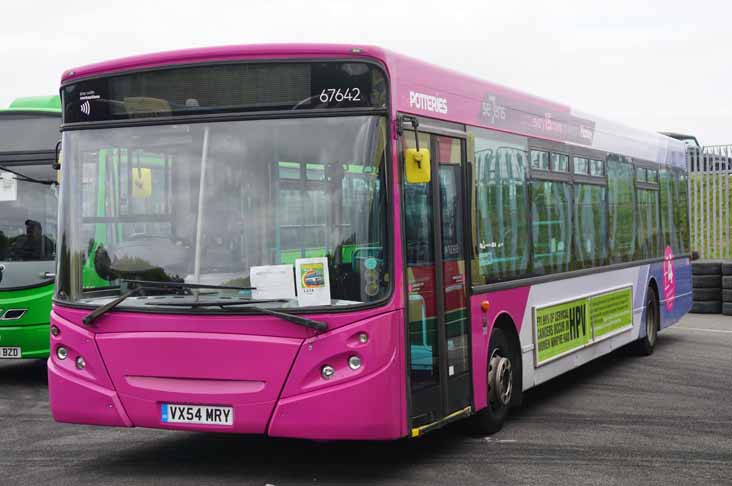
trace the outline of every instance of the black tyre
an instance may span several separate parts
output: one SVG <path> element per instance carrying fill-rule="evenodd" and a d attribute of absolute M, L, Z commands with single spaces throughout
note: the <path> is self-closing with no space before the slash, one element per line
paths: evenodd
<path fill-rule="evenodd" d="M 722 305 L 722 313 L 723 315 L 732 316 L 732 302 L 724 302 Z"/>
<path fill-rule="evenodd" d="M 652 354 L 656 344 L 660 321 L 659 314 L 658 300 L 654 290 L 650 288 L 647 291 L 644 327 L 645 325 L 645 336 L 641 338 L 634 343 L 634 348 L 635 352 L 643 356 L 647 356 Z"/>
<path fill-rule="evenodd" d="M 720 275 L 722 272 L 722 266 L 721 262 L 717 261 L 696 261 L 692 263 L 692 275 Z"/>
<path fill-rule="evenodd" d="M 692 284 L 693 288 L 720 288 L 722 285 L 722 279 L 721 275 L 692 275 Z M 732 279 L 729 284 L 732 285 Z"/>
<path fill-rule="evenodd" d="M 721 313 L 722 309 L 722 301 L 693 301 L 692 307 L 690 312 L 694 313 L 705 314 L 717 314 Z"/>
<path fill-rule="evenodd" d="M 732 289 L 722 289 L 722 301 L 728 303 L 732 303 Z"/>
<path fill-rule="evenodd" d="M 509 411 L 512 395 L 519 382 L 519 377 L 513 371 L 518 369 L 517 362 L 519 355 L 512 347 L 506 334 L 501 328 L 495 328 L 492 333 L 489 346 L 488 359 L 488 405 L 474 416 L 474 420 L 477 430 L 483 434 L 491 434 L 497 432 L 502 428 Z"/>
<path fill-rule="evenodd" d="M 721 271 L 722 275 L 731 276 L 732 276 L 732 261 L 721 262 Z"/>
<path fill-rule="evenodd" d="M 723 276 L 722 279 L 722 285 L 721 285 L 723 289 L 732 289 L 732 275 L 728 275 L 730 276 Z"/>
<path fill-rule="evenodd" d="M 722 288 L 693 288 L 693 300 L 698 301 L 717 301 L 722 300 Z"/>

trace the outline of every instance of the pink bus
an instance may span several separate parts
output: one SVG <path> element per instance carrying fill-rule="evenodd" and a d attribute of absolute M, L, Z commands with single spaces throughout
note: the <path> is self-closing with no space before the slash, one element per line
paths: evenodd
<path fill-rule="evenodd" d="M 470 417 L 477 431 L 499 431 L 511 407 L 521 403 L 522 392 L 626 344 L 647 355 L 653 351 L 658 331 L 678 321 L 691 306 L 686 151 L 682 143 L 662 135 L 630 129 L 558 104 L 374 47 L 333 45 L 252 45 L 186 50 L 127 58 L 68 70 L 62 77 L 63 124 L 62 177 L 57 283 L 51 320 L 51 356 L 48 363 L 51 410 L 57 421 L 86 424 L 242 433 L 314 439 L 393 439 L 419 436 L 454 420 Z"/>

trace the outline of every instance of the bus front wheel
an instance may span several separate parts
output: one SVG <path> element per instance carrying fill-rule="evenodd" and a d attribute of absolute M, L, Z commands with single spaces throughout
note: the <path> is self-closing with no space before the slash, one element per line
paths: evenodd
<path fill-rule="evenodd" d="M 502 427 L 508 414 L 511 401 L 517 381 L 515 375 L 517 355 L 512 348 L 505 332 L 500 328 L 495 328 L 492 333 L 489 345 L 487 378 L 488 394 L 488 403 L 486 407 L 478 412 L 475 417 L 475 423 L 480 433 L 491 434 L 499 431 Z"/>

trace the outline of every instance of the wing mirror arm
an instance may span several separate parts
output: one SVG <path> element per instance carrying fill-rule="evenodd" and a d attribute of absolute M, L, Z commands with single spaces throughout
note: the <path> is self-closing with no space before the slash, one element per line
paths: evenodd
<path fill-rule="evenodd" d="M 430 156 L 429 149 L 421 149 L 419 142 L 419 121 L 416 116 L 408 115 L 401 115 L 398 125 L 398 132 L 402 136 L 404 129 L 410 129 L 414 131 L 415 141 L 415 149 L 406 149 L 404 155 L 404 159 L 406 182 L 412 184 L 430 182 L 431 177 L 430 172 Z M 412 126 L 409 128 L 405 127 L 408 123 Z"/>
<path fill-rule="evenodd" d="M 55 150 L 55 156 L 54 161 L 51 167 L 55 170 L 60 170 L 61 166 L 61 160 L 60 162 L 62 141 L 58 140 Z"/>
<path fill-rule="evenodd" d="M 418 134 L 419 122 L 418 118 L 416 116 L 406 115 L 401 115 L 401 122 L 399 128 L 400 135 L 404 129 L 404 124 L 410 123 L 415 136 L 415 146 L 418 153 L 420 149 L 419 144 L 419 138 Z"/>

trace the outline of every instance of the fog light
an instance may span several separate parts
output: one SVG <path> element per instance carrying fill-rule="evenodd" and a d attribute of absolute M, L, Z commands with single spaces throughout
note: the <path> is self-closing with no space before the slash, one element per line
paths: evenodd
<path fill-rule="evenodd" d="M 76 359 L 76 365 L 77 369 L 81 370 L 85 369 L 86 364 L 84 359 L 82 356 L 78 356 Z"/>
<path fill-rule="evenodd" d="M 53 325 L 52 327 L 51 325 L 50 331 L 51 335 L 56 336 L 57 336 L 60 334 L 60 330 L 57 326 Z"/>
<path fill-rule="evenodd" d="M 359 342 L 362 344 L 366 344 L 367 343 L 369 338 L 367 333 L 363 332 L 358 335 Z"/>
<path fill-rule="evenodd" d="M 68 351 L 65 347 L 61 346 L 59 346 L 56 351 L 57 358 L 60 360 L 64 360 L 66 359 L 68 355 Z"/>
<path fill-rule="evenodd" d="M 329 365 L 326 365 L 322 367 L 321 371 L 321 375 L 324 379 L 328 380 L 334 376 L 335 371 L 333 367 Z"/>
<path fill-rule="evenodd" d="M 360 357 L 354 355 L 354 356 L 349 357 L 348 361 L 348 365 L 352 370 L 356 370 L 360 368 L 362 364 Z"/>

